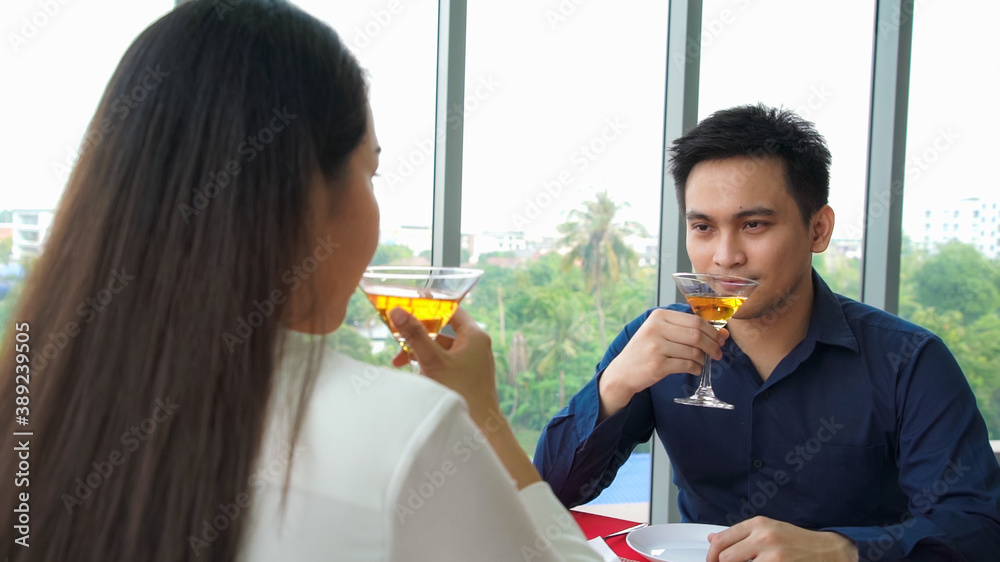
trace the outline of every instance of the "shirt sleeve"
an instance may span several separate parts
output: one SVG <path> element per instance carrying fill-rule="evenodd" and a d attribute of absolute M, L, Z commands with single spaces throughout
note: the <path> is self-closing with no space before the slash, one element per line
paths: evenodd
<path fill-rule="evenodd" d="M 924 560 L 964 560 L 972 562 L 995 560 L 1000 548 L 1000 466 L 989 444 L 985 423 L 977 407 L 975 396 L 955 359 L 938 337 L 927 334 L 921 339 L 915 340 L 910 351 L 889 359 L 902 365 L 896 389 L 898 439 L 897 462 L 899 469 L 899 485 L 909 499 L 909 513 L 889 525 L 874 527 L 839 527 L 824 529 L 842 534 L 856 541 L 861 561 Z"/>
<path fill-rule="evenodd" d="M 556 499 L 548 485 L 541 481 L 519 491 L 483 435 L 470 419 L 460 398 L 449 395 L 431 412 L 402 458 L 411 460 L 401 467 L 388 489 L 386 510 L 392 535 L 389 560 L 402 562 L 416 559 L 497 561 L 528 560 L 543 562 L 574 561 L 600 561 L 601 557 L 589 546 L 574 519 Z"/>
<path fill-rule="evenodd" d="M 600 405 L 598 383 L 605 369 L 623 349 L 652 311 L 651 309 L 630 322 L 617 336 L 597 366 L 595 375 L 547 425 L 541 435 L 534 458 L 534 463 L 545 481 L 549 483 L 559 500 L 568 507 L 584 504 L 598 496 L 613 480 L 619 469 L 637 445 L 647 441 L 653 433 L 654 425 L 653 406 L 648 389 L 635 395 L 625 408 L 597 424 Z"/>

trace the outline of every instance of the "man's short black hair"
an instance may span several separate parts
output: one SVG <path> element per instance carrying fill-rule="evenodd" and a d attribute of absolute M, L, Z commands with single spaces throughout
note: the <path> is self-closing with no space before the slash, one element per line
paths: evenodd
<path fill-rule="evenodd" d="M 829 193 L 829 170 L 831 155 L 824 139 L 810 122 L 806 121 L 790 110 L 773 108 L 759 104 L 740 106 L 715 112 L 677 140 L 670 149 L 670 170 L 674 179 L 678 202 L 683 214 L 685 210 L 685 185 L 691 170 L 700 162 L 742 156 L 761 158 L 772 156 L 780 158 L 783 163 L 786 186 L 798 207 L 806 224 L 814 213 L 827 204 Z"/>

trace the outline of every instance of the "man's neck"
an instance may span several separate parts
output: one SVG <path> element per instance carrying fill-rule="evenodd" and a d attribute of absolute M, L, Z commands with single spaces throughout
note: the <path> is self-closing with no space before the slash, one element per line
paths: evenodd
<path fill-rule="evenodd" d="M 742 320 L 731 320 L 727 327 L 734 341 L 749 358 L 757 370 L 762 379 L 766 381 L 780 361 L 790 353 L 807 335 L 815 296 L 815 290 L 810 272 L 788 295 L 783 297 L 768 310 L 752 319 Z"/>

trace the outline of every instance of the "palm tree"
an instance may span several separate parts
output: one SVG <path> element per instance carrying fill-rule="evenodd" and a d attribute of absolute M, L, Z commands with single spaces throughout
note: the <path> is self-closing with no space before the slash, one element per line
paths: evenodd
<path fill-rule="evenodd" d="M 570 248 L 564 259 L 562 268 L 566 269 L 578 263 L 584 270 L 589 290 L 594 292 L 602 349 L 607 347 L 601 292 L 602 285 L 607 282 L 618 282 L 623 268 L 629 275 L 637 261 L 636 253 L 625 244 L 625 238 L 630 235 L 648 236 L 647 230 L 640 224 L 632 221 L 618 223 L 614 221 L 616 213 L 628 204 L 617 204 L 608 195 L 607 191 L 598 192 L 595 200 L 584 201 L 584 210 L 576 209 L 570 211 L 567 221 L 556 228 L 562 236 L 559 242 L 559 248 Z"/>
<path fill-rule="evenodd" d="M 531 332 L 536 335 L 533 347 L 537 350 L 534 369 L 537 379 L 546 378 L 546 374 L 551 373 L 558 369 L 558 410 L 562 409 L 566 402 L 566 382 L 565 367 L 568 361 L 577 357 L 580 349 L 586 346 L 591 334 L 583 306 L 580 302 L 583 298 L 562 298 L 549 294 L 544 301 L 560 304 L 550 308 L 545 314 L 530 325 Z"/>

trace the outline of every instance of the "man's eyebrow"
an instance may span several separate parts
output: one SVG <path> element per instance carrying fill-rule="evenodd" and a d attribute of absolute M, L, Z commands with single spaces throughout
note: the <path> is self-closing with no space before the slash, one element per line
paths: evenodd
<path fill-rule="evenodd" d="M 756 206 L 740 211 L 732 217 L 737 220 L 757 216 L 776 216 L 777 214 L 775 210 L 761 206 Z M 687 221 L 711 221 L 711 217 L 703 213 L 695 211 L 688 211 L 685 216 Z"/>
<path fill-rule="evenodd" d="M 757 216 L 766 216 L 771 217 L 777 214 L 775 210 L 761 206 L 757 206 L 741 211 L 734 216 L 734 219 L 739 219 Z"/>
<path fill-rule="evenodd" d="M 376 154 L 380 154 L 382 152 L 382 148 L 379 144 L 378 146 L 376 146 L 375 152 Z"/>

